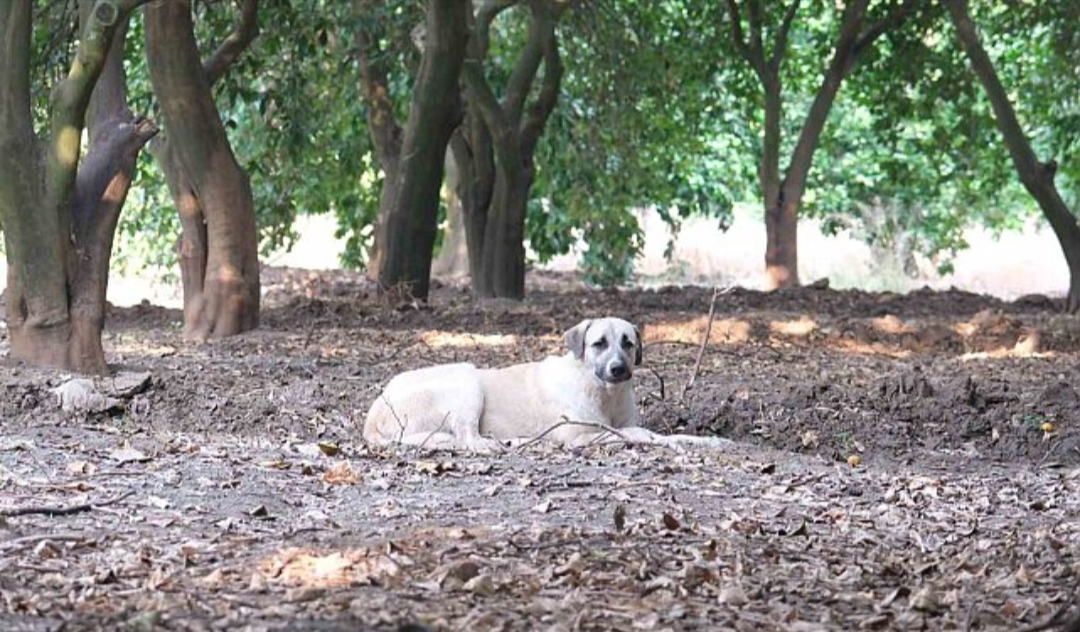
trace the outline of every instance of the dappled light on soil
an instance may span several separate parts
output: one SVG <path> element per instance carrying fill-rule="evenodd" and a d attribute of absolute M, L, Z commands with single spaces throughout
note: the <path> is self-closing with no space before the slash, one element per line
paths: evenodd
<path fill-rule="evenodd" d="M 769 332 L 783 336 L 797 338 L 806 337 L 812 334 L 818 327 L 816 322 L 812 319 L 806 316 L 802 316 L 796 320 L 775 321 L 769 322 Z"/>
<path fill-rule="evenodd" d="M 421 336 L 424 343 L 434 348 L 445 347 L 463 347 L 467 348 L 480 347 L 499 347 L 512 346 L 519 343 L 516 335 L 479 335 L 467 333 L 461 334 L 443 331 L 426 331 Z"/>
<path fill-rule="evenodd" d="M 646 342 L 651 343 L 664 341 L 695 344 L 699 344 L 705 332 L 708 322 L 707 316 L 702 316 L 684 321 L 665 321 L 650 323 L 643 333 Z M 749 341 L 751 336 L 751 324 L 743 320 L 735 318 L 718 318 L 713 321 L 710 337 L 710 344 L 727 343 L 741 343 Z"/>

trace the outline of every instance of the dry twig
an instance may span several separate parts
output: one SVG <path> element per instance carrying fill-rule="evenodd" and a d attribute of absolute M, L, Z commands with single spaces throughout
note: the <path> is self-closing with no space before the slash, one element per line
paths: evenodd
<path fill-rule="evenodd" d="M 707 326 L 698 351 L 690 378 L 683 387 L 679 397 L 680 402 L 684 401 L 687 393 L 693 386 L 699 373 L 701 362 L 711 334 L 711 331 L 715 316 L 715 310 L 718 297 L 733 291 L 733 287 L 729 287 L 723 288 L 714 288 L 710 304 Z"/>
<path fill-rule="evenodd" d="M 69 515 L 89 511 L 95 508 L 108 506 L 119 502 L 133 495 L 134 491 L 129 491 L 106 501 L 65 506 L 43 506 L 19 507 L 7 509 L 0 509 L 0 517 L 6 518 L 29 515 L 45 515 L 51 517 Z"/>
<path fill-rule="evenodd" d="M 617 436 L 624 441 L 628 439 L 614 427 L 598 422 L 577 421 L 571 420 L 564 416 L 562 416 L 560 421 L 546 429 L 541 433 L 531 438 L 527 441 L 517 446 L 517 451 L 522 451 L 527 447 L 539 442 L 546 436 L 558 428 L 568 425 L 573 425 L 593 428 L 606 431 Z"/>

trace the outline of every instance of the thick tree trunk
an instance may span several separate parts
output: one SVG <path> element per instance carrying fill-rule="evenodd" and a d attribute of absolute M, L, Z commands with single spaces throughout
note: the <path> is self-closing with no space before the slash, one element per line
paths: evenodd
<path fill-rule="evenodd" d="M 159 130 L 151 121 L 133 115 L 126 105 L 126 79 L 123 63 L 127 27 L 124 21 L 116 29 L 102 74 L 96 85 L 88 107 L 89 150 L 78 173 L 72 208 L 72 246 L 68 261 L 68 277 L 73 285 L 70 301 L 78 357 L 97 359 L 100 348 L 100 333 L 104 326 L 109 269 L 114 236 L 121 211 L 133 179 L 139 152 Z M 87 20 L 95 1 L 81 0 L 83 20 Z"/>
<path fill-rule="evenodd" d="M 981 43 L 966 0 L 945 0 L 945 4 L 950 13 L 961 44 L 992 106 L 998 126 L 1022 184 L 1039 205 L 1060 243 L 1070 272 L 1070 283 L 1066 304 L 1067 311 L 1075 314 L 1080 308 L 1080 228 L 1076 217 L 1062 198 L 1055 184 L 1056 163 L 1043 163 L 1038 159 L 1016 115 L 1007 93 L 997 74 L 992 61 Z"/>
<path fill-rule="evenodd" d="M 390 187 L 390 210 L 386 217 L 385 241 L 377 247 L 379 287 L 424 301 L 428 297 L 433 249 L 436 236 L 439 195 L 443 179 L 443 162 L 449 139 L 460 119 L 458 82 L 468 39 L 468 14 L 471 3 L 467 0 L 430 0 L 427 11 L 427 31 L 422 62 L 414 88 L 408 121 L 404 130 L 396 177 L 384 181 L 384 187 Z"/>
<path fill-rule="evenodd" d="M 155 93 L 159 99 L 168 132 L 162 165 L 180 209 L 183 231 L 179 248 L 184 286 L 185 337 L 196 340 L 230 336 L 258 326 L 260 295 L 257 233 L 250 180 L 233 153 L 211 92 L 212 69 L 217 65 L 203 65 L 194 36 L 190 0 L 172 0 L 150 5 L 145 9 L 147 60 Z"/>
<path fill-rule="evenodd" d="M 479 297 L 484 298 L 508 298 L 518 300 L 524 298 L 525 264 L 524 235 L 525 216 L 531 182 L 530 174 L 522 169 L 508 169 L 500 164 L 497 169 L 494 195 L 489 213 L 484 240 L 483 281 Z"/>
<path fill-rule="evenodd" d="M 30 1 L 19 0 L 0 4 L 0 175 L 0 215 L 3 221 L 9 268 L 5 307 L 13 359 L 88 373 L 104 373 L 108 370 L 101 342 L 109 260 L 115 226 L 132 177 L 137 154 L 157 129 L 149 122 L 135 119 L 126 109 L 122 61 L 124 29 L 130 10 L 143 3 L 138 0 L 83 0 L 79 50 L 68 76 L 54 88 L 51 105 L 51 131 L 44 158 L 33 134 L 29 105 L 29 70 Z M 80 167 L 81 134 L 90 110 L 90 151 Z"/>

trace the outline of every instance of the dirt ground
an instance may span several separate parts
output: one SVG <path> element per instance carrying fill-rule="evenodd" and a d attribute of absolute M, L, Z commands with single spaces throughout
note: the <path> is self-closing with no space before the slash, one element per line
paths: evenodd
<path fill-rule="evenodd" d="M 1080 578 L 1080 397 L 1073 385 L 1080 372 L 1080 320 L 1057 313 L 1054 302 L 1036 295 L 1011 303 L 955 291 L 894 295 L 807 288 L 773 295 L 740 290 L 717 296 L 710 324 L 711 288 L 595 293 L 558 274 L 533 277 L 527 302 L 474 305 L 461 287 L 440 285 L 429 305 L 389 305 L 355 274 L 266 269 L 264 327 L 251 334 L 205 346 L 181 342 L 178 312 L 148 305 L 111 311 L 106 344 L 119 373 L 90 385 L 89 411 L 67 410 L 73 377 L 9 366 L 0 370 L 0 630 L 146 630 L 1013 630 L 1067 616 Z M 586 316 L 618 315 L 641 324 L 648 345 L 636 383 L 645 418 L 652 429 L 724 436 L 736 442 L 724 451 L 680 452 L 661 447 L 597 446 L 571 452 L 540 444 L 492 457 L 367 448 L 359 439 L 363 413 L 387 378 L 403 369 L 459 359 L 500 366 L 560 352 L 561 332 Z"/>

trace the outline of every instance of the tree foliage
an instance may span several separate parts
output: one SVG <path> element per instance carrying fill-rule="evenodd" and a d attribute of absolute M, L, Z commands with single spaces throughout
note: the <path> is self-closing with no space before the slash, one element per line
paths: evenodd
<path fill-rule="evenodd" d="M 599 0 L 577 3 L 560 18 L 559 33 L 564 72 L 558 102 L 535 151 L 535 179 L 527 208 L 526 235 L 530 253 L 542 262 L 583 242 L 582 265 L 590 281 L 606 285 L 627 280 L 643 241 L 635 210 L 652 207 L 676 230 L 683 219 L 703 214 L 726 226 L 735 202 L 760 203 L 759 179 L 763 95 L 753 73 L 732 48 L 732 23 L 723 2 Z M 919 3 L 920 9 L 904 27 L 885 34 L 852 73 L 833 105 L 807 185 L 804 210 L 834 231 L 847 230 L 883 248 L 927 255 L 944 271 L 963 243 L 963 230 L 976 224 L 1004 231 L 1020 226 L 1034 209 L 1015 176 L 995 127 L 993 115 L 936 3 Z M 356 46 L 361 27 L 377 34 L 378 63 L 385 69 L 397 113 L 403 121 L 420 57 L 412 33 L 423 20 L 422 4 L 398 0 L 364 3 L 300 0 L 263 3 L 261 35 L 236 69 L 214 87 L 234 148 L 251 175 L 264 251 L 290 243 L 294 218 L 305 213 L 333 213 L 347 244 L 344 264 L 364 266 L 376 216 L 382 175 L 369 133 Z M 1073 209 L 1080 200 L 1080 164 L 1074 160 L 1080 139 L 1080 13 L 1076 3 L 975 3 L 971 6 L 1003 82 L 1023 97 L 1015 107 L 1037 153 L 1056 162 L 1058 188 Z M 797 7 L 782 68 L 784 103 L 780 152 L 789 156 L 833 45 L 840 14 L 830 2 L 807 0 Z M 122 223 L 118 259 L 171 266 L 178 227 L 162 178 L 149 158 L 142 157 Z M 35 3 L 33 93 L 37 126 L 43 125 L 48 91 L 69 64 L 77 26 L 75 1 Z M 526 21 L 511 13 L 494 23 L 485 72 L 493 86 L 504 85 L 526 32 Z M 142 24 L 135 20 L 127 60 L 132 110 L 153 117 L 157 111 L 140 48 Z M 233 24 L 232 2 L 195 2 L 199 42 L 217 42 Z M 790 2 L 761 2 L 767 37 L 774 37 Z M 869 4 L 873 16 L 897 3 L 881 0 Z"/>

